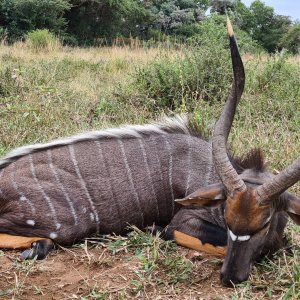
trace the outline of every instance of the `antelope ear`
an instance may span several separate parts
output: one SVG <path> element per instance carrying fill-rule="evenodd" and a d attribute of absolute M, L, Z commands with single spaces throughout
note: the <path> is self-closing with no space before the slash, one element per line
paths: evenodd
<path fill-rule="evenodd" d="M 216 206 L 224 202 L 226 199 L 225 187 L 222 183 L 218 183 L 216 184 L 212 184 L 205 187 L 202 187 L 186 197 L 182 199 L 176 199 L 175 202 L 185 206 L 191 206 L 189 205 L 198 206 L 204 206 L 209 207 Z"/>
<path fill-rule="evenodd" d="M 294 222 L 298 225 L 300 225 L 300 199 L 294 195 L 288 192 L 284 192 L 280 197 L 281 198 L 279 199 L 284 201 L 280 201 L 284 207 L 284 209 L 289 215 Z"/>

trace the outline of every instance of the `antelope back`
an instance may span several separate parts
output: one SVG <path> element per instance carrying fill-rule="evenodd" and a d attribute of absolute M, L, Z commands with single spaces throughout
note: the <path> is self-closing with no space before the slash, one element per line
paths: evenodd
<path fill-rule="evenodd" d="M 211 164 L 211 145 L 199 137 L 199 133 L 192 132 L 182 119 L 175 119 L 159 125 L 133 126 L 121 129 L 94 132 L 43 145 L 28 146 L 15 151 L 2 161 L 0 183 L 1 195 L 5 200 L 0 203 L 0 231 L 4 233 L 31 236 L 49 237 L 60 244 L 70 244 L 93 233 L 124 233 L 128 225 L 134 225 L 141 228 L 154 224 L 167 225 L 178 208 L 173 198 L 182 197 L 202 185 L 206 185 L 210 179 L 216 176 Z"/>

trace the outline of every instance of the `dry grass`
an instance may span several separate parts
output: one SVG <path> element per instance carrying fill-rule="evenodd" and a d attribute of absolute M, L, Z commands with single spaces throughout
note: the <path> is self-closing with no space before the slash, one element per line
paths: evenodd
<path fill-rule="evenodd" d="M 157 47 L 156 48 L 150 47 L 149 48 L 145 47 L 116 46 L 108 47 L 90 47 L 86 48 L 74 47 L 67 47 L 55 48 L 51 51 L 33 51 L 28 43 L 21 42 L 17 42 L 9 46 L 4 43 L 0 44 L 0 56 L 9 56 L 14 59 L 28 62 L 33 60 L 50 59 L 62 59 L 66 58 L 76 60 L 83 60 L 90 63 L 98 63 L 104 61 L 112 61 L 123 60 L 133 63 L 133 66 L 140 63 L 145 63 L 155 58 L 160 54 L 170 57 L 183 52 L 183 50 L 176 50 Z"/>

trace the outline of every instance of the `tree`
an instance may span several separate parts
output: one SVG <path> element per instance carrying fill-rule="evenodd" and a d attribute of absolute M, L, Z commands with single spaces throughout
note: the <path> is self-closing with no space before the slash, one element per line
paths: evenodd
<path fill-rule="evenodd" d="M 211 0 L 211 12 L 216 12 L 222 15 L 225 15 L 228 9 L 229 10 L 233 10 L 236 3 L 236 0 Z"/>
<path fill-rule="evenodd" d="M 205 15 L 205 12 L 209 6 L 209 1 L 207 0 L 198 1 L 190 0 L 170 0 L 166 1 L 158 0 L 154 0 L 146 2 L 146 7 L 150 10 L 152 17 L 152 23 L 149 27 L 160 30 L 166 34 L 170 34 L 174 33 L 183 26 L 193 24 L 204 19 Z"/>
<path fill-rule="evenodd" d="M 280 48 L 280 41 L 289 29 L 291 25 L 291 21 L 289 17 L 275 14 L 273 7 L 266 6 L 262 1 L 258 0 L 253 1 L 249 9 L 239 0 L 237 0 L 234 13 L 236 16 L 241 29 L 246 31 L 251 35 L 253 39 L 257 40 L 268 52 L 273 52 Z"/>
<path fill-rule="evenodd" d="M 300 23 L 297 23 L 293 25 L 288 31 L 281 39 L 280 44 L 281 47 L 286 49 L 292 53 L 295 54 L 300 53 Z"/>
<path fill-rule="evenodd" d="M 65 15 L 69 23 L 68 30 L 69 33 L 74 36 L 82 43 L 92 43 L 97 38 L 105 38 L 109 40 L 119 35 L 123 36 L 127 36 L 131 35 L 134 36 L 138 35 L 143 24 L 149 18 L 149 14 L 141 1 L 137 0 L 72 0 L 72 9 Z"/>
<path fill-rule="evenodd" d="M 37 29 L 42 29 L 46 28 L 57 34 L 63 34 L 65 31 L 67 23 L 64 17 L 64 13 L 70 9 L 71 7 L 69 0 L 0 0 L 0 26 L 6 29 L 10 39 L 22 38 L 27 32 Z"/>

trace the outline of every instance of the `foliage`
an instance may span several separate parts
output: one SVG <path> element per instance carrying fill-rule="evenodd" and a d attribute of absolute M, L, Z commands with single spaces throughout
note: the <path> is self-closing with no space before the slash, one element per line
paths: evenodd
<path fill-rule="evenodd" d="M 64 15 L 65 11 L 69 10 L 71 6 L 68 0 L 0 0 L 0 26 L 4 27 L 8 31 L 10 39 L 15 39 L 23 37 L 28 32 L 37 29 L 42 29 L 46 28 L 54 33 L 62 35 L 65 31 L 67 23 Z"/>
<path fill-rule="evenodd" d="M 103 45 L 112 44 L 114 40 L 120 38 L 126 41 L 136 37 L 153 41 L 177 40 L 179 36 L 180 41 L 184 41 L 188 38 L 199 35 L 201 30 L 199 29 L 201 24 L 215 18 L 215 14 L 223 16 L 227 10 L 236 25 L 269 52 L 275 52 L 283 47 L 283 41 L 287 44 L 291 52 L 295 53 L 297 46 L 297 25 L 294 30 L 289 17 L 277 15 L 272 7 L 267 6 L 260 0 L 253 1 L 249 8 L 240 0 L 169 0 L 165 1 L 159 0 L 50 0 L 0 0 L 0 39 L 12 42 L 25 37 L 28 32 L 38 29 L 46 29 L 58 36 L 65 44 L 74 45 Z M 210 7 L 211 16 L 205 15 Z"/>
<path fill-rule="evenodd" d="M 72 9 L 65 15 L 69 22 L 68 28 L 68 32 L 71 36 L 75 36 L 80 43 L 92 43 L 96 41 L 100 38 L 104 38 L 109 41 L 118 36 L 136 36 L 140 31 L 143 26 L 143 24 L 150 16 L 143 6 L 141 1 L 137 0 L 104 0 L 94 1 L 90 0 L 86 1 L 78 0 L 72 0 Z"/>
<path fill-rule="evenodd" d="M 295 23 L 282 38 L 280 42 L 280 46 L 283 48 L 287 49 L 289 51 L 294 54 L 300 53 L 300 23 Z"/>
<path fill-rule="evenodd" d="M 211 12 L 216 12 L 222 15 L 227 14 L 225 13 L 229 10 L 233 10 L 235 5 L 235 0 L 211 0 Z"/>
<path fill-rule="evenodd" d="M 152 17 L 153 21 L 151 27 L 159 30 L 166 34 L 170 34 L 174 33 L 183 26 L 194 24 L 204 19 L 204 15 L 205 11 L 208 7 L 208 1 L 181 0 L 169 0 L 167 1 L 157 0 L 146 2 L 146 7 L 150 10 Z"/>
<path fill-rule="evenodd" d="M 286 16 L 276 15 L 273 8 L 265 5 L 264 3 L 259 0 L 253 1 L 249 9 L 239 0 L 238 0 L 235 8 L 235 12 L 237 16 L 238 22 L 240 25 L 241 29 L 247 32 L 251 35 L 253 39 L 257 40 L 268 52 L 275 52 L 279 47 L 280 41 L 291 25 L 291 21 L 289 17 Z"/>
<path fill-rule="evenodd" d="M 182 54 L 168 60 L 163 56 L 141 68 L 138 68 L 135 76 L 135 83 L 141 91 L 146 92 L 147 96 L 155 100 L 155 107 L 181 110 L 182 109 L 192 110 L 200 99 L 207 101 L 210 103 L 224 99 L 224 91 L 228 86 L 232 73 L 229 57 L 228 42 L 226 35 L 225 19 L 217 15 L 202 23 L 197 26 L 197 34 L 188 40 L 188 45 L 186 51 Z M 242 51 L 246 50 L 249 51 L 256 49 L 257 45 L 245 34 L 239 36 L 239 44 Z"/>
<path fill-rule="evenodd" d="M 30 31 L 26 36 L 26 41 L 31 48 L 36 51 L 47 50 L 52 50 L 56 49 L 60 46 L 60 42 L 59 39 L 52 33 L 48 31 L 50 30 L 44 29 L 36 29 L 38 30 Z"/>

